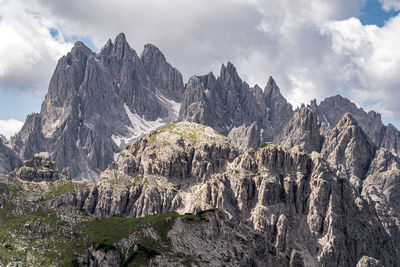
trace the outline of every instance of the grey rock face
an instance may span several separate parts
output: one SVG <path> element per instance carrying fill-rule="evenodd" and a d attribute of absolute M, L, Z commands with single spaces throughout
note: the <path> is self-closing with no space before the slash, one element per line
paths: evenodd
<path fill-rule="evenodd" d="M 241 222 L 263 233 L 265 239 L 275 246 L 276 250 L 270 253 L 286 256 L 292 266 L 355 266 L 363 256 L 370 255 L 384 264 L 390 266 L 399 261 L 396 245 L 397 239 L 388 236 L 397 235 L 399 227 L 397 212 L 391 217 L 387 215 L 394 210 L 394 202 L 386 202 L 373 187 L 360 193 L 343 173 L 335 171 L 333 166 L 315 153 L 310 156 L 303 151 L 294 149 L 290 152 L 271 143 L 256 150 L 251 149 L 243 154 L 238 154 L 228 139 L 205 127 L 184 122 L 160 129 L 140 139 L 103 173 L 101 182 L 86 189 L 75 190 L 55 200 L 52 205 L 58 206 L 63 203 L 86 209 L 90 213 L 99 218 L 115 215 L 133 217 L 176 211 L 183 213 L 217 208 L 227 213 L 229 218 L 239 218 Z M 339 141 L 336 147 L 347 144 L 343 149 L 349 152 L 349 156 L 355 156 L 351 148 L 362 148 L 347 133 L 358 133 L 358 129 L 350 115 L 346 115 L 335 129 L 342 129 L 338 136 L 338 140 L 350 139 L 350 142 Z M 392 166 L 397 170 L 397 158 L 380 151 L 371 164 L 371 171 Z M 347 170 L 355 174 L 360 170 L 351 165 L 346 165 Z M 398 184 L 392 183 L 390 187 L 393 194 L 400 188 Z M 380 213 L 376 213 L 380 205 L 391 208 Z M 369 174 L 364 183 L 370 179 Z"/>
<path fill-rule="evenodd" d="M 398 142 L 400 134 L 398 130 L 392 125 L 387 126 L 383 125 L 380 114 L 374 111 L 366 112 L 361 108 L 359 108 L 352 102 L 350 100 L 339 95 L 337 95 L 324 99 L 318 106 L 314 99 L 309 106 L 318 116 L 319 120 L 321 123 L 321 133 L 325 135 L 336 125 L 345 113 L 351 113 L 352 115 L 357 121 L 359 125 L 374 143 L 379 147 L 383 147 L 391 150 L 396 153 L 399 153 L 400 149 L 399 142 Z"/>
<path fill-rule="evenodd" d="M 193 76 L 187 84 L 182 103 L 179 119 L 189 121 L 195 122 L 210 126 L 222 134 L 227 135 L 233 128 L 251 124 L 256 122 L 262 134 L 262 141 L 272 141 L 274 134 L 278 133 L 293 114 L 291 105 L 284 99 L 272 78 L 271 77 L 264 91 L 257 86 L 250 88 L 248 84 L 242 81 L 232 63 L 228 62 L 227 66 L 222 65 L 219 78 L 217 78 L 211 73 L 205 76 Z"/>
<path fill-rule="evenodd" d="M 292 107 L 282 95 L 279 88 L 276 83 L 272 77 L 270 77 L 266 86 L 264 90 L 264 98 L 265 106 L 267 110 L 267 114 L 270 122 L 275 134 L 279 133 L 285 125 L 293 115 L 293 111 Z"/>
<path fill-rule="evenodd" d="M 386 129 L 382 142 L 380 145 L 380 146 L 388 149 L 394 152 L 399 155 L 400 151 L 400 133 L 397 129 L 396 127 L 389 123 L 389 124 Z"/>
<path fill-rule="evenodd" d="M 192 121 L 210 126 L 224 134 L 228 134 L 231 129 L 236 126 L 240 126 L 246 123 L 250 124 L 260 120 L 260 111 L 257 106 L 252 105 L 255 101 L 255 97 L 251 94 L 249 86 L 240 79 L 234 66 L 229 62 L 226 67 L 222 64 L 220 75 L 217 79 L 211 72 L 205 76 L 192 76 L 186 86 L 186 90 L 183 97 L 183 101 L 180 113 L 180 120 Z"/>
<path fill-rule="evenodd" d="M 400 242 L 399 220 L 400 216 L 400 167 L 400 159 L 391 152 L 381 148 L 377 152 L 370 166 L 367 177 L 363 183 L 362 188 L 362 195 L 369 203 L 374 208 L 376 213 L 385 229 L 392 237 L 392 238 L 396 243 Z"/>
<path fill-rule="evenodd" d="M 146 44 L 140 58 L 143 64 L 145 70 L 148 76 L 153 83 L 155 87 L 159 89 L 164 96 L 177 102 L 181 102 L 184 91 L 182 76 L 180 72 L 175 68 L 170 65 L 166 60 L 164 55 L 158 48 L 151 44 Z"/>
<path fill-rule="evenodd" d="M 70 167 L 71 175 L 76 178 L 86 178 L 96 181 L 101 170 L 103 170 L 115 159 L 114 155 L 144 133 L 165 123 L 173 121 L 177 118 L 179 104 L 171 100 L 179 100 L 182 93 L 183 84 L 180 73 L 165 61 L 165 57 L 153 46 L 146 46 L 141 59 L 126 41 L 124 34 L 119 34 L 113 43 L 110 39 L 99 53 L 95 54 L 81 42 L 77 42 L 71 52 L 60 59 L 49 85 L 49 90 L 42 105 L 41 113 L 30 115 L 22 129 L 12 141 L 13 147 L 22 158 L 26 158 L 37 152 L 44 151 L 50 152 L 58 167 L 63 168 Z"/>
<path fill-rule="evenodd" d="M 288 264 L 287 258 L 275 252 L 275 248 L 262 233 L 258 233 L 241 224 L 240 221 L 231 220 L 225 213 L 219 211 L 214 214 L 210 214 L 204 222 L 195 224 L 189 224 L 183 219 L 178 219 L 175 223 L 172 229 L 168 234 L 176 250 L 187 255 L 194 255 L 195 258 L 203 259 L 207 266 L 222 266 L 226 265 L 235 266 L 283 266 Z M 209 247 L 215 248 L 209 251 Z"/>
<path fill-rule="evenodd" d="M 231 143 L 238 147 L 241 152 L 243 152 L 249 149 L 249 148 L 253 148 L 256 149 L 260 144 L 260 132 L 256 123 L 253 123 L 247 127 L 244 125 L 241 126 L 236 128 L 236 127 L 232 129 L 228 135 L 228 137 L 231 141 Z"/>
<path fill-rule="evenodd" d="M 13 170 L 21 165 L 21 161 L 17 154 L 8 146 L 7 140 L 1 138 L 1 135 L 0 137 L 0 173 L 3 172 L 7 173 Z"/>
<path fill-rule="evenodd" d="M 168 246 L 169 253 L 165 255 L 156 255 L 149 259 L 148 266 L 186 266 L 194 262 L 198 266 L 288 266 L 289 260 L 282 255 L 277 254 L 274 246 L 264 238 L 263 234 L 255 231 L 243 225 L 238 221 L 232 221 L 227 215 L 220 211 L 216 210 L 214 211 L 206 211 L 196 215 L 191 215 L 181 216 L 175 219 L 166 215 L 164 224 L 169 225 L 173 219 L 173 224 L 167 235 L 170 243 Z M 129 260 L 124 261 L 122 251 L 135 251 L 138 255 L 144 247 L 139 243 L 143 236 L 151 240 L 156 240 L 160 246 L 165 242 L 156 230 L 152 226 L 127 237 L 116 243 L 107 251 L 90 247 L 87 251 L 85 259 L 86 266 L 117 266 Z M 171 258 L 171 254 L 176 256 Z"/>
<path fill-rule="evenodd" d="M 335 168 L 344 175 L 349 177 L 354 176 L 361 180 L 365 178 L 366 175 L 371 162 L 375 156 L 376 146 L 364 132 L 350 113 L 346 113 L 336 126 L 331 131 L 326 138 L 321 151 L 321 155 Z"/>
<path fill-rule="evenodd" d="M 357 264 L 356 267 L 385 267 L 379 261 L 371 257 L 365 256 L 363 256 Z"/>
<path fill-rule="evenodd" d="M 12 148 L 17 152 L 18 152 L 19 156 L 23 159 L 27 158 L 33 155 L 34 153 L 42 151 L 46 151 L 46 144 L 45 139 L 42 132 L 42 119 L 40 114 L 36 113 L 32 113 L 27 116 L 25 123 L 22 128 L 17 135 L 13 136 L 11 139 Z"/>
<path fill-rule="evenodd" d="M 318 122 L 316 114 L 312 110 L 308 108 L 302 107 L 299 111 L 295 113 L 288 123 L 284 127 L 278 138 L 279 140 L 278 144 L 279 144 L 283 147 L 288 149 L 296 145 L 300 146 L 310 153 L 314 151 L 320 152 L 324 138 L 320 133 L 319 128 L 320 126 Z"/>
<path fill-rule="evenodd" d="M 41 181 L 49 182 L 53 182 L 57 180 L 62 176 L 65 178 L 69 178 L 61 175 L 55 165 L 55 162 L 51 160 L 49 153 L 45 152 L 43 152 L 36 154 L 32 155 L 29 159 L 25 160 L 22 167 L 10 174 L 15 177 L 26 181 L 37 182 L 43 182 Z"/>
<path fill-rule="evenodd" d="M 191 220 L 182 221 L 178 218 L 168 234 L 172 251 L 178 251 L 183 255 L 192 255 L 203 266 L 226 264 L 244 266 L 261 266 L 265 263 L 278 266 L 352 266 L 379 262 L 386 266 L 397 266 L 400 261 L 400 249 L 397 245 L 400 241 L 400 220 L 398 200 L 400 189 L 400 159 L 388 150 L 380 149 L 374 155 L 365 175 L 366 179 L 359 179 L 361 191 L 353 185 L 347 174 L 339 171 L 318 153 L 307 154 L 304 150 L 294 146 L 290 151 L 273 144 L 267 144 L 256 149 L 251 148 L 241 155 L 228 138 L 217 133 L 209 127 L 187 122 L 180 122 L 155 130 L 136 141 L 133 145 L 122 152 L 117 161 L 103 172 L 99 183 L 55 181 L 52 187 L 46 181 L 39 184 L 44 187 L 39 189 L 33 183 L 10 178 L 0 184 L 0 204 L 11 201 L 9 196 L 16 196 L 12 203 L 18 206 L 23 203 L 32 209 L 44 204 L 47 209 L 71 213 L 71 223 L 80 219 L 72 215 L 83 209 L 90 215 L 81 219 L 105 218 L 111 216 L 138 217 L 175 211 L 183 214 L 217 208 L 217 212 L 201 218 L 189 215 Z M 343 165 L 355 177 L 360 169 L 353 166 L 358 162 L 363 165 L 363 157 L 354 162 L 351 157 L 361 157 L 355 153 L 367 145 L 368 138 L 348 113 L 334 129 L 338 131 L 336 144 L 330 138 L 328 147 L 340 157 L 348 158 L 349 165 Z M 88 264 L 119 264 L 122 260 L 120 251 L 128 251 L 139 232 L 124 237 L 106 250 L 93 246 L 88 248 L 85 259 Z M 169 267 L 178 264 L 163 254 L 150 259 L 152 263 Z M 14 195 L 9 192 L 8 185 L 11 181 L 26 190 Z M 146 234 L 157 241 L 159 236 L 147 228 Z M 362 137 L 363 141 L 359 143 L 353 139 Z M 31 166 L 42 166 L 34 161 Z M 43 201 L 43 190 L 47 197 Z"/>

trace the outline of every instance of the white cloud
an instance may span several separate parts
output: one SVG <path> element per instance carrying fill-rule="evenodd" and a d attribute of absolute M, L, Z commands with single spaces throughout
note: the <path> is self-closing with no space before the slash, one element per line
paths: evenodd
<path fill-rule="evenodd" d="M 393 10 L 398 11 L 400 10 L 400 1 L 398 0 L 380 0 L 378 1 L 382 4 L 382 8 L 386 11 L 388 12 Z"/>
<path fill-rule="evenodd" d="M 332 48 L 335 58 L 341 59 L 342 65 L 345 67 L 342 75 L 343 80 L 340 82 L 347 86 L 351 97 L 362 103 L 372 103 L 370 106 L 375 108 L 387 116 L 393 117 L 397 120 L 400 119 L 400 108 L 397 97 L 399 92 L 400 86 L 400 49 L 398 45 L 400 42 L 400 15 L 385 23 L 384 27 L 368 26 L 363 26 L 357 18 L 336 22 L 332 22 L 326 25 L 325 32 L 332 38 Z"/>
<path fill-rule="evenodd" d="M 0 134 L 4 135 L 5 137 L 9 139 L 9 138 L 17 133 L 22 127 L 23 126 L 23 122 L 14 119 L 11 119 L 7 120 L 0 120 Z"/>
<path fill-rule="evenodd" d="M 52 71 L 58 59 L 70 49 L 72 45 L 71 43 L 66 43 L 61 35 L 56 39 L 51 36 L 49 29 L 52 27 L 57 27 L 53 22 L 48 20 L 37 13 L 33 13 L 24 3 L 17 1 L 0 1 L 0 66 L 0 88 L 28 90 L 32 89 L 46 91 Z"/>
<path fill-rule="evenodd" d="M 101 47 L 108 38 L 113 38 L 118 32 L 125 32 L 129 42 L 140 53 L 144 44 L 149 42 L 159 46 L 170 62 L 181 71 L 186 79 L 193 74 L 206 74 L 210 69 L 218 72 L 221 64 L 229 60 L 236 65 L 241 76 L 252 84 L 257 83 L 263 86 L 269 75 L 274 76 L 288 100 L 295 105 L 308 102 L 314 98 L 321 99 L 334 94 L 341 93 L 359 103 L 376 108 L 385 115 L 400 119 L 400 113 L 395 96 L 399 88 L 399 43 L 400 17 L 393 18 L 382 27 L 362 25 L 357 18 L 367 0 L 250 0 L 210 0 L 196 1 L 174 0 L 167 1 L 159 0 L 138 1 L 74 0 L 67 1 L 55 0 L 32 0 L 29 4 L 14 0 L 13 3 L 20 3 L 20 8 L 13 11 L 9 1 L 5 2 L 11 11 L 0 11 L 8 14 L 10 20 L 21 12 L 25 14 L 18 23 L 8 25 L 9 29 L 19 35 L 21 40 L 15 39 L 10 46 L 24 46 L 25 57 L 14 56 L 6 61 L 16 62 L 7 79 L 0 78 L 0 82 L 27 84 L 22 78 L 18 80 L 15 76 L 32 77 L 32 84 L 39 83 L 33 78 L 44 72 L 49 77 L 54 65 L 46 69 L 24 69 L 25 64 L 21 64 L 29 53 L 33 61 L 37 58 L 47 58 L 48 62 L 70 46 L 62 37 L 68 40 L 77 36 L 89 37 L 97 47 Z M 385 10 L 398 9 L 399 1 L 381 0 Z M 55 40 L 47 33 L 50 27 L 57 28 L 61 33 L 59 39 Z M 33 40 L 47 40 L 48 45 L 44 45 Z M 28 66 L 44 65 L 33 62 Z M 0 20 L 0 27 L 7 17 Z"/>

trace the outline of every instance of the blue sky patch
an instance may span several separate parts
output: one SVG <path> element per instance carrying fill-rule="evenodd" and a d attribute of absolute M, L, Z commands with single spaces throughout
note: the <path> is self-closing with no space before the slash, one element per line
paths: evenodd
<path fill-rule="evenodd" d="M 359 18 L 363 25 L 376 25 L 380 27 L 382 27 L 386 21 L 392 17 L 396 16 L 399 12 L 394 11 L 388 12 L 382 9 L 382 7 L 381 3 L 377 0 L 368 0 L 366 4 L 362 10 L 361 9 L 361 14 Z"/>

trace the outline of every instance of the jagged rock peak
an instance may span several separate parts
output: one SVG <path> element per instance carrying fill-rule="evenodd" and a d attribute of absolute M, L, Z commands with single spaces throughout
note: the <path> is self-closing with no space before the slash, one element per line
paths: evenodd
<path fill-rule="evenodd" d="M 280 92 L 280 90 L 275 81 L 273 77 L 271 76 L 270 75 L 267 83 L 266 88 L 271 89 L 267 91 L 271 91 L 273 90 L 279 92 Z"/>
<path fill-rule="evenodd" d="M 375 156 L 376 146 L 365 133 L 351 114 L 346 113 L 333 129 L 330 132 L 326 138 L 321 151 L 322 156 L 343 175 L 347 176 L 355 186 L 359 189 L 360 181 L 364 179 L 371 162 Z"/>
<path fill-rule="evenodd" d="M 220 72 L 220 78 L 226 80 L 232 78 L 235 80 L 240 79 L 235 66 L 229 61 L 228 60 L 226 67 L 225 64 L 222 64 Z"/>
<path fill-rule="evenodd" d="M 115 45 L 124 44 L 127 42 L 126 39 L 126 37 L 124 33 L 122 32 L 118 34 L 115 39 Z"/>
<path fill-rule="evenodd" d="M 118 60 L 122 60 L 124 57 L 127 51 L 131 50 L 131 49 L 127 41 L 124 33 L 119 33 L 115 39 L 114 43 L 113 52 L 117 57 Z"/>
<path fill-rule="evenodd" d="M 48 90 L 40 113 L 37 118 L 29 117 L 13 142 L 13 148 L 23 159 L 41 151 L 49 151 L 60 169 L 70 167 L 72 177 L 77 178 L 86 178 L 96 181 L 99 175 L 114 159 L 114 155 L 119 153 L 121 149 L 150 130 L 176 120 L 180 107 L 179 100 L 184 88 L 181 75 L 178 71 L 168 64 L 163 56 L 161 61 L 150 61 L 148 65 L 144 64 L 127 42 L 125 35 L 121 33 L 115 39 L 113 43 L 110 39 L 98 54 L 94 53 L 81 42 L 77 42 L 75 46 L 67 55 L 60 59 L 50 81 Z"/>
<path fill-rule="evenodd" d="M 166 59 L 164 55 L 160 50 L 159 48 L 152 44 L 145 44 L 144 46 L 144 50 L 142 51 L 141 58 L 156 58 L 161 61 L 166 61 Z"/>
<path fill-rule="evenodd" d="M 85 57 L 89 57 L 91 55 L 95 53 L 81 41 L 76 41 L 71 51 L 67 56 L 69 62 L 72 55 L 72 59 L 81 59 Z"/>
<path fill-rule="evenodd" d="M 351 113 L 353 117 L 357 120 L 358 124 L 370 138 L 378 147 L 383 147 L 389 149 L 398 154 L 400 150 L 400 142 L 398 142 L 400 135 L 398 129 L 393 129 L 390 125 L 386 126 L 382 123 L 381 116 L 380 114 L 372 110 L 367 113 L 362 108 L 358 108 L 356 104 L 352 102 L 348 99 L 340 95 L 335 95 L 322 100 L 318 106 L 315 100 L 308 106 L 316 112 L 321 123 L 321 133 L 327 135 L 332 128 L 337 124 L 345 113 Z"/>
<path fill-rule="evenodd" d="M 108 39 L 107 43 L 100 49 L 99 55 L 101 55 L 110 54 L 112 50 L 114 45 L 111 39 Z"/>
<path fill-rule="evenodd" d="M 321 136 L 319 130 L 319 126 L 316 114 L 310 109 L 305 107 L 301 107 L 295 114 L 284 128 L 279 137 L 279 144 L 286 148 L 290 148 L 297 145 L 303 148 L 308 152 L 316 151 L 319 152 L 321 148 L 323 140 L 323 136 Z"/>
<path fill-rule="evenodd" d="M 89 49 L 82 41 L 78 40 L 79 41 L 76 41 L 72 49 L 76 48 L 77 49 L 79 48 L 87 50 L 85 49 Z"/>
<path fill-rule="evenodd" d="M 265 86 L 264 90 L 264 94 L 269 105 L 273 105 L 273 101 L 278 101 L 283 102 L 288 104 L 286 99 L 283 96 L 280 91 L 280 89 L 272 76 L 270 76 L 266 86 Z M 292 107 L 289 103 L 290 107 L 291 109 Z"/>
<path fill-rule="evenodd" d="M 175 68 L 170 65 L 167 61 L 163 53 L 154 45 L 150 44 L 146 44 L 141 54 L 140 59 L 150 80 L 153 82 L 156 89 L 163 93 L 166 98 L 172 99 L 178 102 L 182 102 L 182 96 L 185 90 L 181 73 Z"/>
<path fill-rule="evenodd" d="M 358 123 L 352 115 L 351 113 L 345 113 L 342 118 L 338 123 L 336 127 L 336 128 L 347 127 L 352 127 L 350 126 L 358 127 Z"/>

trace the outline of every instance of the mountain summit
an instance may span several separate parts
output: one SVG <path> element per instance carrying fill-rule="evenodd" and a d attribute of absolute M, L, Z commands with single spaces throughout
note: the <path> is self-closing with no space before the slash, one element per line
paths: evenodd
<path fill-rule="evenodd" d="M 59 60 L 50 82 L 48 92 L 42 105 L 40 114 L 28 117 L 24 127 L 12 140 L 14 150 L 23 158 L 29 158 L 32 154 L 44 151 L 49 151 L 59 168 L 69 168 L 72 176 L 78 178 L 87 178 L 96 181 L 100 171 L 105 169 L 116 157 L 120 150 L 138 137 L 150 130 L 172 121 L 176 120 L 179 110 L 179 102 L 184 88 L 180 72 L 167 63 L 162 53 L 154 46 L 147 44 L 140 59 L 127 42 L 124 34 L 120 33 L 113 43 L 110 39 L 97 55 L 81 42 L 77 42 L 70 52 Z"/>

